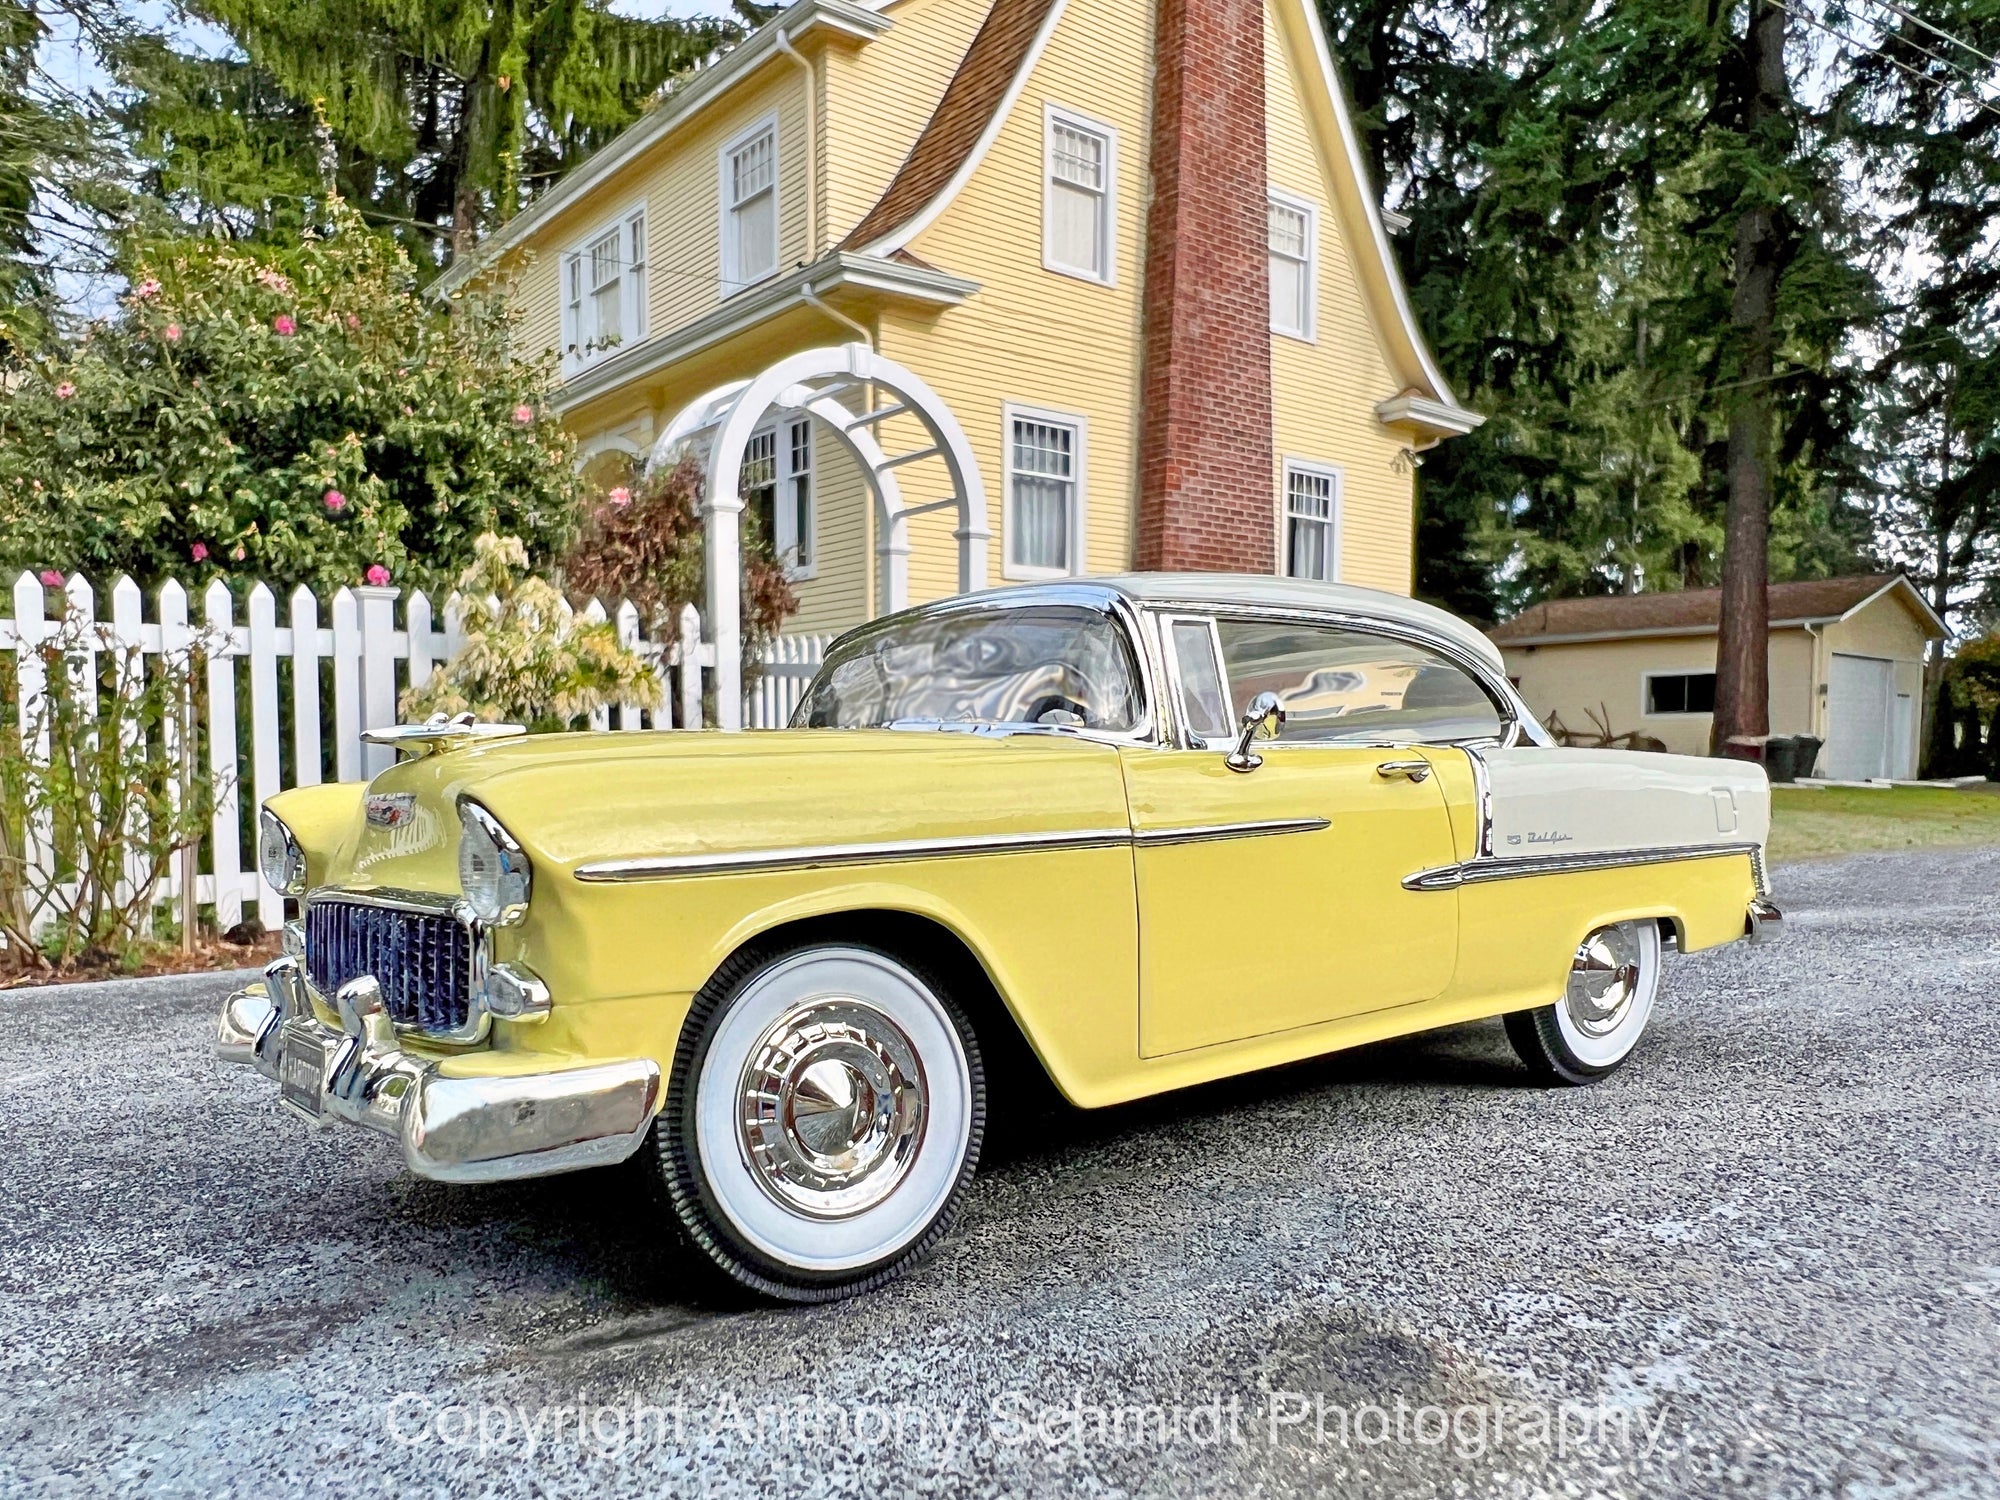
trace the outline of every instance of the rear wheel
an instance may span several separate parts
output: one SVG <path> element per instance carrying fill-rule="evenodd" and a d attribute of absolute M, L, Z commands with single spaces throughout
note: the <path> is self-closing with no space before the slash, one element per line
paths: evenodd
<path fill-rule="evenodd" d="M 1567 1086 L 1593 1082 L 1620 1067 L 1635 1049 L 1649 1018 L 1661 981 L 1663 947 L 1657 922 L 1641 920 L 1612 924 L 1589 933 L 1574 954 L 1564 994 L 1555 1004 L 1505 1016 L 1509 1041 L 1527 1066 L 1546 1082 Z"/>
<path fill-rule="evenodd" d="M 655 1127 L 656 1160 L 680 1223 L 691 1240 L 730 1278 L 765 1295 L 796 1301 L 830 1300 L 881 1284 L 906 1270 L 944 1235 L 976 1164 L 984 1127 L 984 1070 L 973 1028 L 933 974 L 892 954 L 860 946 L 817 945 L 776 952 L 746 952 L 727 963 L 697 997 L 684 1028 L 667 1102 Z"/>

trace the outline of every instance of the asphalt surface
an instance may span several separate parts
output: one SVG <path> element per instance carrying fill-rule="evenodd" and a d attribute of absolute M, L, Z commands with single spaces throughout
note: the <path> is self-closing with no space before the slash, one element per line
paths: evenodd
<path fill-rule="evenodd" d="M 614 1172 L 503 1187 L 452 1188 L 411 1180 L 386 1142 L 348 1130 L 314 1133 L 278 1112 L 271 1083 L 210 1061 L 215 978 L 0 995 L 0 1495 L 53 1495 L 1158 1494 L 1988 1496 L 2000 1494 L 1999 849 L 1864 857 L 1778 871 L 1789 942 L 1678 959 L 1639 1060 L 1598 1088 L 1550 1093 L 1527 1085 L 1496 1024 L 1466 1027 L 1017 1135 L 979 1177 L 959 1230 L 930 1264 L 894 1289 L 817 1310 L 746 1308 L 697 1301 L 631 1180 Z"/>

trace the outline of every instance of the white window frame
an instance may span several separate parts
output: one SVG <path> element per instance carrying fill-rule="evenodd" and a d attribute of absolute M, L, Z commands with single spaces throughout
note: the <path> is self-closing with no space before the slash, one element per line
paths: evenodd
<path fill-rule="evenodd" d="M 647 237 L 650 227 L 647 203 L 642 199 L 594 225 L 588 233 L 571 242 L 558 261 L 563 373 L 568 376 L 644 340 L 650 332 L 647 302 Z M 613 232 L 620 236 L 621 308 L 631 330 L 609 345 L 598 343 L 599 331 L 595 326 L 590 301 L 593 288 L 583 288 L 576 279 L 582 276 L 591 247 Z M 586 349 L 587 342 L 599 345 Z"/>
<path fill-rule="evenodd" d="M 1700 675 L 1716 676 L 1716 667 L 1705 668 L 1692 667 L 1649 669 L 1642 671 L 1641 678 L 1638 710 L 1641 718 L 1669 718 L 1680 719 L 1712 717 L 1713 710 L 1656 710 L 1651 708 L 1653 679 L 1667 677 L 1688 677 Z"/>
<path fill-rule="evenodd" d="M 1344 470 L 1338 465 L 1287 454 L 1283 459 L 1277 503 L 1277 552 L 1282 576 L 1297 576 L 1292 573 L 1290 539 L 1293 516 L 1291 501 L 1291 484 L 1294 474 L 1306 474 L 1330 479 L 1332 488 L 1328 553 L 1330 574 L 1325 581 L 1339 582 L 1342 577 L 1342 548 L 1344 524 Z"/>
<path fill-rule="evenodd" d="M 1274 301 L 1271 310 L 1270 331 L 1275 335 L 1309 343 L 1316 342 L 1316 312 L 1319 269 L 1318 234 L 1319 210 L 1312 201 L 1272 188 L 1267 190 L 1267 205 L 1274 205 L 1302 214 L 1305 220 L 1304 291 L 1301 309 L 1302 326 L 1295 328 L 1282 327 L 1277 324 Z M 1269 255 L 1267 215 L 1267 260 Z"/>
<path fill-rule="evenodd" d="M 1086 570 L 1084 555 L 1087 503 L 1088 418 L 1082 413 L 1008 401 L 1003 404 L 1001 439 L 1001 468 L 1003 479 L 1003 528 L 1002 577 L 1009 580 L 1027 580 L 1081 576 Z M 1069 519 L 1068 549 L 1070 565 L 1066 570 L 1016 565 L 1012 560 L 1015 525 L 1015 473 L 1013 461 L 1013 429 L 1017 420 L 1064 426 L 1073 430 L 1072 467 L 1074 501 Z"/>
<path fill-rule="evenodd" d="M 772 535 L 768 539 L 788 579 L 807 580 L 817 576 L 818 477 L 816 459 L 820 447 L 812 430 L 813 420 L 805 411 L 780 413 L 758 424 L 750 441 L 766 436 L 772 437 L 774 458 Z M 796 563 L 786 561 L 778 533 L 777 517 L 789 485 L 802 477 L 807 481 L 806 526 L 802 535 L 804 559 Z M 807 430 L 806 464 L 803 469 L 795 466 L 794 432 L 801 425 Z"/>
<path fill-rule="evenodd" d="M 720 294 L 724 300 L 777 274 L 782 260 L 782 178 L 777 114 L 770 112 L 723 142 L 717 153 L 718 246 L 719 250 L 718 275 Z M 771 164 L 772 238 L 770 270 L 752 280 L 739 282 L 732 279 L 731 272 L 740 262 L 739 223 L 735 205 L 731 200 L 731 156 L 767 132 L 771 140 Z"/>
<path fill-rule="evenodd" d="M 1114 126 L 1053 102 L 1044 102 L 1042 186 L 1042 265 L 1049 272 L 1105 286 L 1116 286 L 1117 242 L 1118 132 Z M 1103 261 L 1101 269 L 1080 268 L 1057 260 L 1053 245 L 1056 125 L 1100 137 L 1105 146 L 1104 166 L 1105 178 L 1100 200 L 1100 243 Z"/>

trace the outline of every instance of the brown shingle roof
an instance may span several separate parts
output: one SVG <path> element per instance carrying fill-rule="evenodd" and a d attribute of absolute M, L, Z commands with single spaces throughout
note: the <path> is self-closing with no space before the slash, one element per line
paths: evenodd
<path fill-rule="evenodd" d="M 912 221 L 937 197 L 972 152 L 1026 58 L 1054 0 L 996 0 L 930 118 L 885 193 L 840 244 L 842 249 L 861 250 Z"/>
<path fill-rule="evenodd" d="M 1553 600 L 1534 605 L 1488 632 L 1491 639 L 1500 644 L 1527 643 L 1550 638 L 1600 637 L 1681 630 L 1699 634 L 1719 627 L 1721 590 L 1709 589 Z M 1768 585 L 1769 618 L 1773 621 L 1834 620 L 1890 584 L 1899 574 L 1879 574 Z"/>

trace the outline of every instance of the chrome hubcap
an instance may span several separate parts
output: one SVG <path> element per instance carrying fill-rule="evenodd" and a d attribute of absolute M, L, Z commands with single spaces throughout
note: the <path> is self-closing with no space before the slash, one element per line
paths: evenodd
<path fill-rule="evenodd" d="M 1616 1029 L 1629 1011 L 1640 984 L 1639 942 L 1629 922 L 1593 931 L 1577 949 L 1569 976 L 1565 1004 L 1570 1019 L 1581 1032 L 1594 1037 L 1603 1036 Z"/>
<path fill-rule="evenodd" d="M 812 1217 L 834 1219 L 859 1213 L 884 1200 L 904 1177 L 921 1144 L 926 1117 L 923 1069 L 907 1036 L 887 1015 L 857 998 L 818 999 L 782 1015 L 759 1038 L 741 1079 L 740 1140 L 744 1157 L 760 1187 L 783 1206 Z"/>

